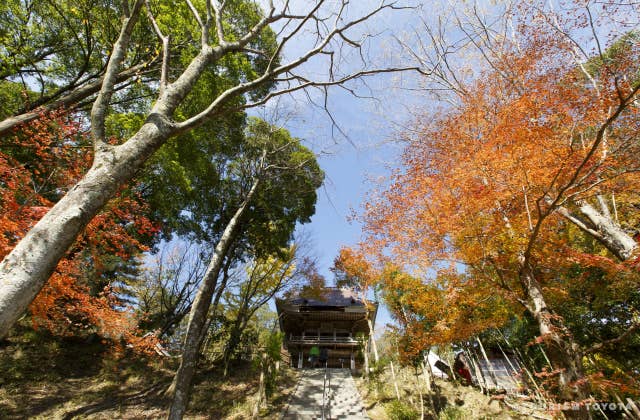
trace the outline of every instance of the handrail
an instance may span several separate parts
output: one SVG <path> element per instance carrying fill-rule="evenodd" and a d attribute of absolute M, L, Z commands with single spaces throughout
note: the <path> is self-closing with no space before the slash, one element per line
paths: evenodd
<path fill-rule="evenodd" d="M 323 390 L 322 401 L 321 412 L 321 416 L 322 420 L 325 420 L 325 403 L 326 387 L 328 371 L 327 367 L 327 363 L 325 360 L 325 369 L 324 373 Z"/>
<path fill-rule="evenodd" d="M 295 342 L 318 342 L 316 341 L 325 342 L 350 343 L 358 343 L 358 341 L 351 337 L 338 337 L 310 336 L 290 336 L 288 341 Z"/>

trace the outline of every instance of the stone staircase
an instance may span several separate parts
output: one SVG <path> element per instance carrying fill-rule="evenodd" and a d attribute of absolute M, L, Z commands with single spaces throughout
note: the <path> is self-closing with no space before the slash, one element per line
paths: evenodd
<path fill-rule="evenodd" d="M 362 404 L 361 399 L 349 369 L 326 369 L 327 378 L 325 383 L 325 369 L 305 369 L 287 408 L 282 416 L 283 420 L 322 420 L 323 387 L 326 382 L 324 420 L 357 420 L 368 419 Z"/>

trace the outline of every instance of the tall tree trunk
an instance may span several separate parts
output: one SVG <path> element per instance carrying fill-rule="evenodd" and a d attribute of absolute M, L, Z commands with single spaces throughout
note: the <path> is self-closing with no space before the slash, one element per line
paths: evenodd
<path fill-rule="evenodd" d="M 168 393 L 173 395 L 172 405 L 170 410 L 169 419 L 174 420 L 182 419 L 188 403 L 192 379 L 195 371 L 201 340 L 202 331 L 207 319 L 208 312 L 218 277 L 226 255 L 231 245 L 240 221 L 255 193 L 261 180 L 257 176 L 251 189 L 246 198 L 227 225 L 216 247 L 191 309 L 186 335 L 183 347 L 181 362 Z"/>
<path fill-rule="evenodd" d="M 374 356 L 374 360 L 376 364 L 379 362 L 379 358 L 376 341 L 374 336 L 373 325 L 371 320 L 367 314 L 367 320 L 369 331 L 369 336 L 372 346 L 372 348 Z"/>
<path fill-rule="evenodd" d="M 225 289 L 230 276 L 229 275 L 228 271 L 231 265 L 231 258 L 227 257 L 226 263 L 224 264 L 222 281 L 219 286 L 214 287 L 214 291 L 217 288 L 217 291 L 211 306 L 213 309 L 210 317 L 203 328 L 198 347 L 202 350 L 206 351 L 211 336 L 208 332 L 212 322 L 214 322 L 217 316 L 217 310 L 220 300 Z M 233 254 L 233 249 L 230 249 L 229 255 Z"/>
<path fill-rule="evenodd" d="M 246 327 L 248 322 L 244 320 L 246 315 L 242 313 L 244 311 L 240 311 L 236 320 L 233 325 L 229 339 L 226 346 L 225 346 L 223 358 L 224 368 L 223 373 L 223 377 L 227 377 L 229 364 L 231 360 L 233 354 L 237 348 L 241 341 L 242 333 Z"/>
<path fill-rule="evenodd" d="M 582 355 L 579 347 L 574 341 L 571 333 L 565 325 L 563 320 L 552 312 L 548 307 L 544 298 L 541 287 L 530 267 L 523 267 L 520 273 L 520 278 L 529 300 L 528 309 L 538 324 L 540 333 L 545 342 L 553 369 L 560 369 L 558 376 L 560 385 L 564 394 L 562 397 L 568 400 L 581 400 L 584 395 L 579 386 L 574 383 L 583 378 Z"/>
<path fill-rule="evenodd" d="M 19 242 L 0 264 L 0 339 L 5 337 L 14 323 L 22 314 L 41 289 L 61 259 L 77 237 L 91 220 L 117 192 L 118 188 L 129 182 L 142 167 L 146 160 L 170 137 L 177 132 L 170 118 L 177 106 L 182 102 L 211 60 L 218 58 L 212 48 L 204 50 L 193 59 L 179 78 L 165 89 L 151 110 L 145 123 L 135 135 L 119 146 L 112 146 L 104 143 L 102 137 L 94 138 L 96 145 L 93 165 L 85 175 Z M 137 18 L 141 1 L 137 1 L 135 10 L 123 26 L 120 37 L 114 45 L 112 59 L 116 56 L 115 51 L 126 50 L 130 33 Z M 107 72 L 100 94 L 108 98 L 117 79 L 115 72 L 118 62 L 110 60 Z M 92 120 L 103 118 L 106 113 L 106 103 L 92 109 Z M 92 127 L 92 131 L 104 134 L 100 127 Z M 123 55 L 116 57 L 123 60 Z"/>

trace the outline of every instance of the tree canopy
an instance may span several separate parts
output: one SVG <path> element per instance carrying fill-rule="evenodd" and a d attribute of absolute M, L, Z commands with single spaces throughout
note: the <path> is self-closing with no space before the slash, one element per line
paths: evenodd
<path fill-rule="evenodd" d="M 592 392 L 611 392 L 615 385 L 604 386 L 595 372 L 610 369 L 597 358 L 627 362 L 605 349 L 624 342 L 631 352 L 636 345 L 639 325 L 633 317 L 613 315 L 622 307 L 636 313 L 635 294 L 638 284 L 635 206 L 638 175 L 637 99 L 640 43 L 633 31 L 612 39 L 605 49 L 583 62 L 576 58 L 576 39 L 560 28 L 580 28 L 580 17 L 589 14 L 588 6 L 566 19 L 537 7 L 522 7 L 515 12 L 519 30 L 511 38 L 475 44 L 485 55 L 487 66 L 472 80 L 452 79 L 457 87 L 451 105 L 426 112 L 413 128 L 401 159 L 401 165 L 364 207 L 365 240 L 361 246 L 372 262 L 387 272 L 382 279 L 392 311 L 404 326 L 410 352 L 416 354 L 430 344 L 467 340 L 485 330 L 505 325 L 514 317 L 529 318 L 539 325 L 539 341 L 546 344 L 560 398 L 581 400 Z M 589 288 L 594 278 L 599 279 L 599 291 Z M 628 385 L 627 379 L 620 379 L 619 386 Z M 594 384 L 586 387 L 585 376 Z"/>

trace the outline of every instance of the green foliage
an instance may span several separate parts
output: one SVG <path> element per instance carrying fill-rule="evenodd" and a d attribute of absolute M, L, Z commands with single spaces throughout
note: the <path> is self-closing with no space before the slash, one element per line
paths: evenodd
<path fill-rule="evenodd" d="M 439 413 L 438 418 L 440 420 L 465 420 L 469 418 L 469 413 L 462 408 L 454 405 L 448 405 Z"/>
<path fill-rule="evenodd" d="M 50 1 L 4 0 L 0 13 L 0 81 L 13 81 L 21 87 L 19 101 L 1 102 L 0 113 L 3 117 L 51 100 L 68 90 L 82 85 L 99 77 L 105 70 L 105 57 L 111 49 L 120 29 L 121 2 L 110 0 L 88 1 L 84 0 L 68 1 Z M 156 42 L 153 32 L 141 25 L 133 33 L 127 66 L 150 60 L 152 52 L 148 46 Z"/>
<path fill-rule="evenodd" d="M 323 182 L 323 175 L 312 152 L 286 131 L 254 118 L 246 122 L 242 114 L 231 114 L 212 130 L 195 130 L 165 145 L 154 157 L 145 174 L 143 192 L 154 212 L 154 219 L 163 221 L 165 234 L 176 233 L 197 241 L 215 243 L 247 193 L 257 175 L 256 170 L 263 152 L 267 151 L 266 164 L 269 168 L 261 177 L 261 186 L 244 218 L 241 229 L 244 233 L 238 240 L 235 250 L 238 258 L 249 253 L 257 257 L 281 252 L 289 241 L 297 223 L 306 223 L 315 212 L 316 190 Z"/>
<path fill-rule="evenodd" d="M 243 139 L 244 116 L 235 114 L 226 118 L 214 128 L 202 127 L 165 144 L 153 157 L 147 166 L 142 181 L 144 185 L 143 193 L 153 209 L 154 219 L 162 221 L 164 235 L 169 238 L 172 232 L 202 242 L 214 243 L 241 201 L 240 186 L 236 181 L 228 176 L 228 166 L 239 153 Z"/>
<path fill-rule="evenodd" d="M 238 284 L 228 288 L 224 295 L 225 316 L 227 317 L 229 334 L 224 351 L 225 363 L 238 356 L 237 352 L 242 349 L 242 340 L 254 325 L 260 333 L 258 338 L 261 346 L 274 356 L 269 360 L 275 361 L 280 359 L 278 341 L 283 337 L 274 337 L 272 332 L 265 333 L 272 330 L 277 320 L 274 313 L 266 308 L 267 303 L 277 294 L 287 289 L 297 282 L 298 274 L 295 257 L 296 247 L 292 245 L 289 249 L 280 251 L 284 258 L 280 258 L 274 255 L 263 258 L 256 258 L 237 271 L 243 275 L 239 280 Z"/>
<path fill-rule="evenodd" d="M 637 286 L 640 281 L 638 273 L 608 273 L 598 268 L 575 265 L 562 276 L 557 277 L 563 283 L 570 298 L 563 299 L 562 303 L 557 305 L 557 311 L 564 319 L 573 332 L 576 340 L 585 348 L 598 342 L 615 339 L 623 334 L 640 319 L 640 293 Z M 607 377 L 624 375 L 637 369 L 640 364 L 640 335 L 633 334 L 615 346 L 606 346 L 599 351 L 596 358 L 600 362 L 591 367 L 596 370 L 600 368 Z"/>
<path fill-rule="evenodd" d="M 271 360 L 277 361 L 281 361 L 281 350 L 284 337 L 284 333 L 277 331 L 269 334 L 266 340 L 265 345 L 265 351 L 268 356 Z"/>
<path fill-rule="evenodd" d="M 359 360 L 364 360 L 364 356 L 367 342 L 367 336 L 362 332 L 357 332 L 354 337 L 356 340 L 358 344 L 357 352 L 356 357 Z"/>
<path fill-rule="evenodd" d="M 3 119 L 9 116 L 22 105 L 23 101 L 22 93 L 24 92 L 24 87 L 20 84 L 15 82 L 4 80 L 0 80 L 0 119 Z"/>
<path fill-rule="evenodd" d="M 253 202 L 247 217 L 250 221 L 247 231 L 248 242 L 253 249 L 254 255 L 260 256 L 284 250 L 298 223 L 307 223 L 315 212 L 315 205 L 317 198 L 316 190 L 322 185 L 324 175 L 318 164 L 312 151 L 302 145 L 300 139 L 292 138 L 286 130 L 276 127 L 256 118 L 250 118 L 246 134 L 248 146 L 246 150 L 247 155 L 256 157 L 260 153 L 267 151 L 266 164 L 268 168 L 263 177 L 262 185 L 256 198 Z"/>
<path fill-rule="evenodd" d="M 275 367 L 275 363 L 281 361 L 281 352 L 284 334 L 278 331 L 270 334 L 265 344 L 265 350 L 267 357 L 267 362 L 265 380 L 265 394 L 267 398 L 270 398 L 275 392 L 277 388 L 277 383 L 279 372 Z"/>
<path fill-rule="evenodd" d="M 619 70 L 620 65 L 631 60 L 637 60 L 640 52 L 640 32 L 636 31 L 629 31 L 621 36 L 600 55 L 594 56 L 585 63 L 584 68 L 590 75 L 595 76 L 606 72 Z M 638 73 L 630 75 L 634 82 L 639 77 Z"/>
<path fill-rule="evenodd" d="M 387 415 L 390 420 L 415 420 L 420 418 L 420 414 L 416 409 L 405 403 L 397 400 L 394 400 L 384 405 L 385 411 Z"/>

